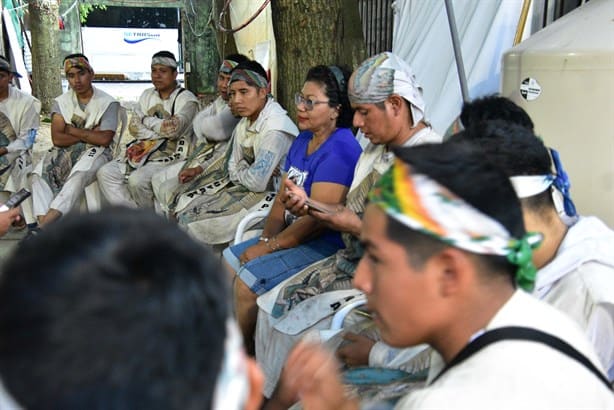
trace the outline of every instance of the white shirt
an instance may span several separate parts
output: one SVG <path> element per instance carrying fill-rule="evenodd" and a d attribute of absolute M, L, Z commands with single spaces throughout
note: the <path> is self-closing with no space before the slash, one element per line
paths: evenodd
<path fill-rule="evenodd" d="M 448 371 L 439 379 L 423 389 L 414 391 L 400 400 L 395 409 L 554 409 L 614 409 L 614 395 L 595 375 L 582 365 L 557 350 L 543 344 L 529 341 L 501 341 L 486 347 Z M 523 326 L 537 329 L 561 338 L 587 357 L 597 368 L 602 369 L 594 349 L 577 325 L 556 309 L 519 290 L 512 296 L 487 325 L 485 330 L 508 326 Z M 443 363 L 440 356 L 435 353 L 431 362 L 430 379 L 441 371 Z"/>

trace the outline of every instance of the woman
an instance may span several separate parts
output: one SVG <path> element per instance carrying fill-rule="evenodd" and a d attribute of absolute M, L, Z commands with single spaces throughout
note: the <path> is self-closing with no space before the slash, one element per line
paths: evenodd
<path fill-rule="evenodd" d="M 234 113 L 242 117 L 233 132 L 231 146 L 224 157 L 209 166 L 198 180 L 194 180 L 193 190 L 184 194 L 181 198 L 190 201 L 186 204 L 179 200 L 177 218 L 180 224 L 185 227 L 192 236 L 205 243 L 212 245 L 226 244 L 233 238 L 237 225 L 244 215 L 250 211 L 269 206 L 275 195 L 266 195 L 274 189 L 274 175 L 279 175 L 292 142 L 297 134 L 298 130 L 285 111 L 268 93 L 268 84 L 264 68 L 255 61 L 240 62 L 232 71 L 229 86 L 229 93 L 231 108 Z"/>
<path fill-rule="evenodd" d="M 291 179 L 317 200 L 329 204 L 342 204 L 353 179 L 354 168 L 362 150 L 349 129 L 353 114 L 347 96 L 347 81 L 350 74 L 336 66 L 316 66 L 309 70 L 302 91 L 295 96 L 298 122 L 301 132 L 291 147 L 286 161 L 284 179 Z M 324 229 L 310 214 L 297 218 L 286 212 L 283 203 L 276 199 L 272 207 L 261 236 L 226 249 L 223 254 L 232 271 L 237 273 L 239 280 L 235 280 L 235 295 L 236 313 L 248 347 L 252 336 L 256 318 L 256 298 L 304 267 L 337 251 L 343 244 L 339 233 Z"/>

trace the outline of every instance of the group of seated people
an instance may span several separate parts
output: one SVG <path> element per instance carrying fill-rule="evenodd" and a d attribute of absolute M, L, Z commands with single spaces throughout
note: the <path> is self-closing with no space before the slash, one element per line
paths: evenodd
<path fill-rule="evenodd" d="M 422 408 L 614 408 L 614 232 L 597 218 L 580 216 L 574 206 L 559 154 L 535 135 L 531 118 L 507 98 L 492 96 L 465 103 L 459 117 L 464 129 L 444 142 L 427 121 L 422 90 L 407 63 L 388 51 L 367 59 L 351 74 L 340 65 L 311 67 L 296 98 L 298 129 L 270 94 L 265 69 L 241 55 L 227 56 L 219 70 L 218 99 L 198 114 L 197 98 L 177 85 L 175 56 L 161 51 L 152 58 L 152 88 L 143 93 L 130 121 L 131 142 L 124 153 L 113 157 L 111 145 L 117 124 L 118 103 L 91 85 L 93 71 L 83 55 L 68 56 L 64 66 L 72 89 L 56 100 L 52 118 L 53 147 L 31 173 L 35 212 L 43 231 L 19 247 L 0 278 L 0 372 L 6 401 L 29 408 L 134 408 L 288 409 L 299 402 L 303 409 Z M 420 388 L 398 389 L 385 408 L 348 393 L 339 369 L 359 366 L 400 370 L 405 376 L 426 375 Z M 95 180 L 109 203 L 142 210 L 111 208 L 100 214 L 67 217 L 46 227 L 73 208 L 83 188 Z M 256 209 L 270 209 L 259 236 L 229 246 L 241 217 Z M 327 333 L 338 312 L 353 306 L 339 333 Z M 222 262 L 201 244 L 224 246 Z M 350 126 L 361 130 L 369 142 L 361 149 Z"/>

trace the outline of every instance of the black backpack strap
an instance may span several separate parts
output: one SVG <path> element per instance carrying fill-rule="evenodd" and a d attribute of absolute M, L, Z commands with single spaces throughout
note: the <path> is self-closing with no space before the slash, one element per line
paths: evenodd
<path fill-rule="evenodd" d="M 173 101 L 171 109 L 171 117 L 174 116 L 175 108 L 175 104 L 178 97 L 182 92 L 186 91 L 186 89 L 184 88 L 180 88 L 180 89 L 177 93 Z"/>
<path fill-rule="evenodd" d="M 431 382 L 432 384 L 451 368 L 461 363 L 482 349 L 491 344 L 501 341 L 511 340 L 532 341 L 547 345 L 569 357 L 581 364 L 594 374 L 597 378 L 607 386 L 608 390 L 613 390 L 608 380 L 600 370 L 585 356 L 565 341 L 557 337 L 533 328 L 511 326 L 494 329 L 486 332 L 475 339 L 462 349 Z"/>

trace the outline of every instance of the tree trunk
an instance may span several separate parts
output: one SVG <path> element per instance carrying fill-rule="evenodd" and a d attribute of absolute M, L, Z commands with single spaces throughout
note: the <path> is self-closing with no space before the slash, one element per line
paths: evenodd
<path fill-rule="evenodd" d="M 351 69 L 356 66 L 365 58 L 366 54 L 358 9 L 356 0 L 275 0 L 271 3 L 277 50 L 278 71 L 277 100 L 286 108 L 292 107 L 294 94 L 302 88 L 305 75 L 310 67 L 321 64 L 337 64 L 344 65 Z M 290 114 L 295 117 L 295 110 L 289 109 Z"/>
<path fill-rule="evenodd" d="M 58 18 L 59 20 L 59 0 L 30 0 L 28 7 L 30 15 L 30 23 L 32 38 L 32 70 L 33 94 L 42 102 L 42 111 L 46 113 L 50 111 L 53 99 L 62 93 L 61 78 L 61 62 L 59 57 L 60 47 Z"/>
<path fill-rule="evenodd" d="M 212 10 L 212 0 L 192 0 L 189 6 L 182 9 L 181 20 L 184 56 L 185 80 L 186 87 L 206 103 L 215 98 L 217 91 L 216 85 L 218 69 L 221 62 L 217 49 L 216 33 L 209 18 Z"/>

